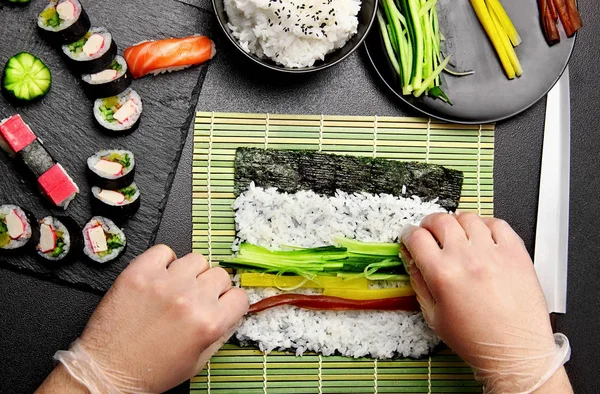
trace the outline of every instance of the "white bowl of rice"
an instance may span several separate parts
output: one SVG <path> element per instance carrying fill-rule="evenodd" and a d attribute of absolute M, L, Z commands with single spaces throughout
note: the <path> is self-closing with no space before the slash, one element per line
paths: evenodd
<path fill-rule="evenodd" d="M 213 0 L 213 5 L 219 22 L 229 40 L 245 55 L 257 63 L 274 70 L 292 73 L 304 73 L 324 69 L 338 63 L 347 57 L 361 44 L 372 25 L 376 14 L 377 0 Z"/>

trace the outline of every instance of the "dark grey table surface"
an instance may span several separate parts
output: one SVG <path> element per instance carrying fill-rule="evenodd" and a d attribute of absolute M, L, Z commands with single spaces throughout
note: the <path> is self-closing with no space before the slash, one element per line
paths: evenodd
<path fill-rule="evenodd" d="M 600 253 L 600 210 L 595 208 L 600 187 L 600 131 L 600 86 L 597 75 L 600 47 L 600 16 L 597 0 L 579 0 L 586 25 L 579 37 L 571 64 L 572 110 L 572 155 L 568 314 L 558 318 L 558 329 L 570 338 L 573 350 L 567 369 L 577 393 L 600 393 L 600 376 L 597 372 L 600 359 L 600 343 L 597 339 L 600 328 L 600 265 L 597 260 Z M 236 54 L 220 32 L 215 31 L 213 35 L 220 51 L 211 64 L 200 95 L 198 109 L 212 111 L 337 114 L 352 115 L 414 115 L 384 91 L 382 85 L 374 76 L 363 51 L 358 51 L 340 65 L 315 75 L 292 79 L 263 72 L 253 67 Z M 56 350 L 65 348 L 77 337 L 100 298 L 96 295 L 0 269 L 0 393 L 31 393 L 52 368 L 51 358 Z M 545 105 L 543 100 L 525 113 L 497 126 L 496 137 L 495 197 L 496 215 L 510 222 L 523 238 L 529 250 L 533 251 Z M 191 251 L 191 170 L 192 147 L 190 134 L 174 183 L 158 236 L 158 242 L 168 243 L 181 255 Z M 209 13 L 208 2 L 204 0 L 186 0 L 195 12 Z M 177 392 L 185 393 L 187 389 L 184 384 Z"/>

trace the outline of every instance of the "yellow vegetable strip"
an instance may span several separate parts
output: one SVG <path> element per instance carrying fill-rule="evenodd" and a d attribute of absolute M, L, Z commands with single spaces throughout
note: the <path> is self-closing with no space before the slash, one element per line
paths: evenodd
<path fill-rule="evenodd" d="M 522 67 L 507 33 L 505 31 L 499 19 L 494 10 L 490 6 L 489 12 L 492 19 L 501 39 L 510 61 L 515 71 L 516 76 L 521 76 L 523 72 Z"/>
<path fill-rule="evenodd" d="M 364 290 L 368 289 L 368 282 L 366 278 L 345 279 L 332 276 L 319 276 L 312 281 L 300 276 L 287 276 L 259 273 L 241 273 L 241 287 L 271 287 L 283 289 L 304 288 L 334 288 L 358 290 Z"/>
<path fill-rule="evenodd" d="M 362 290 L 344 289 L 328 288 L 324 289 L 323 294 L 325 296 L 329 296 L 342 298 L 356 300 L 372 300 L 401 297 L 414 296 L 415 293 L 412 287 L 409 285 L 403 287 L 395 288 L 373 289 Z"/>
<path fill-rule="evenodd" d="M 508 35 L 513 46 L 517 46 L 521 44 L 522 40 L 519 34 L 507 13 L 502 5 L 499 0 L 487 0 L 489 8 L 493 9 L 501 24 L 504 30 Z"/>
<path fill-rule="evenodd" d="M 508 55 L 488 10 L 484 0 L 470 0 L 480 22 L 484 28 L 494 47 L 499 57 L 505 71 L 509 79 L 514 79 L 516 74 Z"/>

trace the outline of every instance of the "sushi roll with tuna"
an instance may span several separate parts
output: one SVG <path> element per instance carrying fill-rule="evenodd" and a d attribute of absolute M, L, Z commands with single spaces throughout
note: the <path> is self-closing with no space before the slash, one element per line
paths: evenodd
<path fill-rule="evenodd" d="M 92 28 L 80 39 L 74 42 L 62 46 L 62 50 L 69 65 L 74 71 L 83 74 L 89 74 L 98 73 L 106 69 L 111 65 L 117 54 L 117 46 L 110 33 L 103 27 Z"/>
<path fill-rule="evenodd" d="M 63 263 L 72 261 L 83 250 L 83 242 L 81 229 L 74 220 L 68 217 L 58 217 L 48 216 L 39 221 L 39 228 L 40 238 L 36 248 L 38 256 L 45 262 L 56 263 Z"/>
<path fill-rule="evenodd" d="M 141 99 L 135 90 L 128 88 L 126 91 L 118 95 L 107 98 L 97 99 L 94 104 L 94 116 L 101 129 L 113 135 L 130 133 L 138 127 L 141 117 L 143 108 Z"/>
<path fill-rule="evenodd" d="M 114 222 L 107 218 L 99 216 L 95 216 L 86 224 L 83 230 L 84 248 L 84 252 L 87 257 L 94 262 L 102 264 L 111 262 L 123 255 L 126 249 L 127 241 L 124 233 Z"/>
<path fill-rule="evenodd" d="M 42 36 L 54 45 L 65 45 L 76 41 L 84 37 L 91 27 L 89 17 L 78 0 L 62 0 L 58 1 L 54 0 L 38 15 L 38 27 Z"/>
<path fill-rule="evenodd" d="M 115 96 L 126 90 L 132 82 L 132 78 L 125 60 L 122 56 L 117 56 L 108 68 L 100 72 L 93 74 L 83 74 L 82 79 L 83 89 L 89 97 L 94 99 Z"/>
<path fill-rule="evenodd" d="M 140 191 L 135 183 L 124 188 L 116 190 L 108 190 L 97 187 L 92 188 L 93 199 L 92 202 L 92 208 L 93 212 L 113 219 L 113 220 L 120 221 L 135 214 L 140 207 L 141 203 Z"/>
<path fill-rule="evenodd" d="M 13 251 L 20 251 L 29 247 L 37 243 L 39 235 L 36 225 L 36 220 L 30 212 L 22 208 L 15 205 L 2 205 L 0 208 L 0 253 L 4 254 Z"/>
<path fill-rule="evenodd" d="M 132 152 L 125 150 L 103 150 L 88 158 L 87 162 L 88 168 L 88 177 L 90 185 L 105 189 L 112 190 L 121 189 L 130 185 L 133 183 L 135 174 L 135 158 Z"/>

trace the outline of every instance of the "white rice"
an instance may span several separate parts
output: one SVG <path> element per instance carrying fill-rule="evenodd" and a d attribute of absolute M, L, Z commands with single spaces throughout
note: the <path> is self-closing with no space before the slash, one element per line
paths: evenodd
<path fill-rule="evenodd" d="M 339 191 L 332 197 L 318 195 L 311 191 L 300 191 L 292 195 L 279 193 L 275 188 L 265 189 L 256 186 L 252 183 L 247 191 L 239 196 L 234 202 L 236 229 L 239 240 L 270 248 L 279 248 L 286 245 L 305 247 L 313 247 L 331 245 L 336 234 L 366 242 L 395 242 L 405 227 L 409 225 L 418 225 L 426 215 L 436 212 L 447 212 L 435 202 L 424 202 L 417 196 L 405 198 L 385 194 L 375 195 L 367 193 L 350 194 Z M 234 251 L 238 250 L 235 244 Z"/>
<path fill-rule="evenodd" d="M 361 6 L 361 0 L 224 0 L 225 9 L 229 19 L 228 26 L 244 51 L 254 54 L 260 58 L 268 58 L 286 67 L 295 68 L 311 67 L 317 60 L 323 60 L 327 54 L 342 47 L 357 32 L 358 22 L 357 15 Z"/>
<path fill-rule="evenodd" d="M 338 234 L 368 242 L 395 242 L 406 225 L 418 225 L 425 216 L 432 213 L 446 211 L 434 202 L 423 202 L 419 197 L 404 198 L 387 195 L 374 195 L 366 193 L 350 194 L 338 191 L 334 197 L 320 196 L 311 191 L 303 191 L 293 194 L 279 193 L 274 188 L 264 189 L 251 184 L 247 192 L 240 195 L 234 203 L 238 239 L 234 245 L 234 250 L 242 242 L 248 242 L 273 249 L 279 249 L 285 245 L 314 247 L 333 244 L 333 236 Z M 370 356 L 375 358 L 408 357 L 418 357 L 428 354 L 440 341 L 427 326 L 421 313 L 393 311 L 314 311 L 291 306 L 282 306 L 247 316 L 235 335 L 240 343 L 257 344 L 261 350 L 268 352 L 277 349 L 295 349 L 298 356 L 307 351 L 314 351 L 326 355 L 339 354 L 352 357 Z M 264 298 L 286 292 L 273 288 L 245 288 L 252 303 Z M 314 290 L 299 289 L 292 292 L 314 292 Z M 387 287 L 397 285 L 386 282 L 378 285 Z"/>
<path fill-rule="evenodd" d="M 31 238 L 32 234 L 32 228 L 29 219 L 24 211 L 19 207 L 15 205 L 2 205 L 0 208 L 0 215 L 6 217 L 10 212 L 14 210 L 16 214 L 21 220 L 24 224 L 24 232 L 19 238 L 10 240 L 9 244 L 1 248 L 7 250 L 11 250 L 20 248 L 24 246 L 28 243 Z"/>

